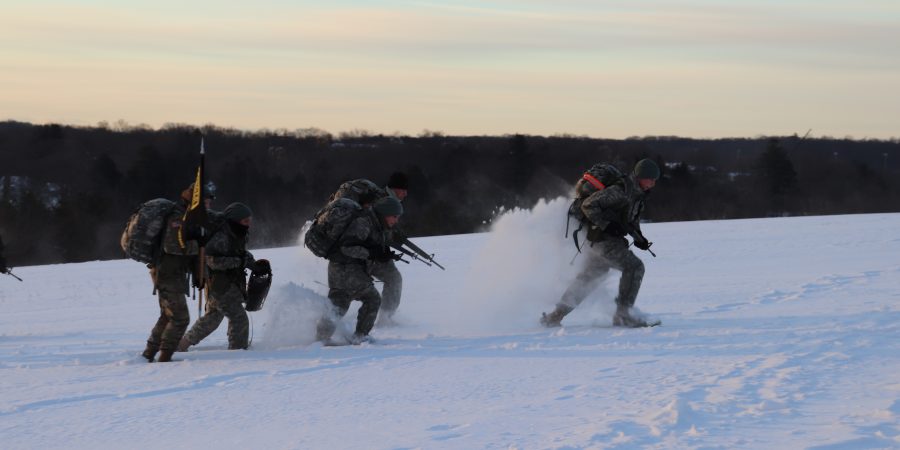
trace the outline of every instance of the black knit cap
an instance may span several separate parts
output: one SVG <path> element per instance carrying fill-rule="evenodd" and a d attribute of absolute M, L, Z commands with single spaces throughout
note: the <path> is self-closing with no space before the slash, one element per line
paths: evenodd
<path fill-rule="evenodd" d="M 252 217 L 252 210 L 246 205 L 242 203 L 236 202 L 227 206 L 223 212 L 223 216 L 230 221 L 234 222 L 238 222 L 248 217 Z"/>
<path fill-rule="evenodd" d="M 408 190 L 408 186 L 409 182 L 408 177 L 405 173 L 401 172 L 396 172 L 391 175 L 387 184 L 387 187 Z"/>
<path fill-rule="evenodd" d="M 395 198 L 389 196 L 383 197 L 374 203 L 373 208 L 378 215 L 382 217 L 393 216 L 401 216 L 403 213 L 403 208 L 401 202 Z"/>
<path fill-rule="evenodd" d="M 634 177 L 640 179 L 650 179 L 657 180 L 660 176 L 660 170 L 657 164 L 652 159 L 641 159 L 636 165 L 634 169 Z"/>

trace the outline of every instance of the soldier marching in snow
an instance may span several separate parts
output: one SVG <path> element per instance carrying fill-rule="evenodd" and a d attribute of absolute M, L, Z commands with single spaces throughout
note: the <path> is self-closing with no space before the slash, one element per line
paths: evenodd
<path fill-rule="evenodd" d="M 390 197 L 402 202 L 407 197 L 409 184 L 407 175 L 401 172 L 396 172 L 391 175 L 387 184 L 383 189 L 368 179 L 358 179 L 343 183 L 332 196 L 330 202 L 343 197 L 360 203 L 363 197 L 370 196 L 376 200 L 381 198 Z M 370 273 L 377 279 L 383 282 L 382 297 L 381 305 L 377 320 L 379 325 L 389 325 L 393 323 L 392 318 L 399 306 L 402 292 L 402 277 L 393 259 L 388 259 L 384 261 L 373 261 Z M 388 245 L 398 242 L 397 230 L 387 230 Z"/>
<path fill-rule="evenodd" d="M 6 260 L 3 255 L 4 247 L 2 239 L 2 236 L 0 236 L 0 273 L 4 274 L 7 273 L 8 269 L 7 265 Z"/>
<path fill-rule="evenodd" d="M 364 206 L 368 199 L 363 199 L 364 205 L 354 216 L 352 220 L 338 237 L 327 257 L 328 261 L 328 297 L 331 304 L 323 317 L 317 322 L 317 340 L 328 342 L 336 328 L 336 322 L 345 315 L 352 301 L 357 299 L 363 303 L 359 310 L 354 335 L 349 339 L 351 343 L 356 344 L 368 340 L 368 335 L 374 325 L 382 300 L 381 296 L 374 285 L 372 275 L 374 266 L 398 259 L 399 255 L 390 250 L 387 231 L 395 226 L 403 212 L 402 205 L 398 199 L 392 196 L 386 196 L 375 201 L 371 208 Z"/>
<path fill-rule="evenodd" d="M 249 231 L 252 221 L 252 210 L 242 203 L 232 203 L 215 220 L 212 233 L 206 247 L 206 266 L 208 270 L 208 282 L 209 294 L 205 314 L 199 318 L 179 342 L 177 351 L 187 351 L 191 345 L 195 345 L 214 331 L 221 323 L 224 317 L 228 317 L 228 349 L 246 349 L 249 344 L 249 321 L 243 303 L 246 299 L 247 285 L 245 275 L 245 268 L 257 273 L 270 273 L 271 269 L 268 260 L 255 260 L 253 256 L 247 249 Z"/>
<path fill-rule="evenodd" d="M 154 262 L 148 264 L 155 290 L 158 294 L 160 313 L 158 320 L 153 328 L 142 356 L 151 362 L 159 351 L 158 362 L 169 362 L 190 321 L 190 316 L 186 300 L 189 290 L 189 276 L 197 265 L 198 245 L 196 241 L 185 242 L 183 247 L 178 237 L 184 215 L 190 203 L 193 190 L 193 184 L 184 190 L 163 220 L 164 227 L 161 231 L 161 244 Z M 214 185 L 210 183 L 203 188 L 204 199 L 207 208 L 215 196 Z"/>
<path fill-rule="evenodd" d="M 590 294 L 611 268 L 621 271 L 618 294 L 615 300 L 617 307 L 613 320 L 614 326 L 637 327 L 656 325 L 632 314 L 631 309 L 635 303 L 644 273 L 644 264 L 629 248 L 625 235 L 631 236 L 635 247 L 648 251 L 651 244 L 642 234 L 640 228 L 640 217 L 643 210 L 645 197 L 654 186 L 660 175 L 659 167 L 651 160 L 645 159 L 638 162 L 631 174 L 625 175 L 612 166 L 599 164 L 586 173 L 576 188 L 579 196 L 569 214 L 578 215 L 589 226 L 587 238 L 590 243 L 584 250 L 587 260 L 582 271 L 566 291 L 552 312 L 543 314 L 540 323 L 547 327 L 559 326 L 562 319 L 575 308 Z M 578 246 L 576 230 L 575 239 Z"/>

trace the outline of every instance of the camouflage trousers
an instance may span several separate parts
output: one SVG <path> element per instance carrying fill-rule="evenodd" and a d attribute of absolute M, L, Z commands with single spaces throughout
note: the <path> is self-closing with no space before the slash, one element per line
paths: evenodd
<path fill-rule="evenodd" d="M 249 345 L 249 320 L 243 304 L 244 296 L 240 287 L 229 282 L 224 288 L 216 289 L 216 283 L 210 283 L 209 297 L 207 301 L 204 315 L 197 320 L 185 336 L 192 346 L 197 344 L 216 330 L 224 318 L 228 318 L 227 336 L 229 349 L 246 349 Z"/>
<path fill-rule="evenodd" d="M 328 280 L 329 288 L 328 297 L 331 303 L 331 307 L 317 323 L 317 339 L 324 340 L 329 339 L 336 329 L 336 322 L 346 314 L 352 301 L 357 299 L 363 303 L 358 312 L 355 333 L 359 335 L 368 335 L 374 325 L 381 302 L 381 297 L 373 283 L 373 279 L 366 270 L 366 266 L 361 264 L 345 264 L 334 262 L 329 262 L 328 269 Z"/>
<path fill-rule="evenodd" d="M 190 316 L 186 300 L 188 289 L 187 275 L 189 259 L 183 257 L 170 255 L 163 255 L 158 265 L 151 269 L 151 278 L 157 291 L 160 310 L 160 314 L 147 342 L 148 348 L 154 350 L 170 350 L 174 351 L 190 322 Z"/>
<path fill-rule="evenodd" d="M 394 262 L 395 261 L 379 262 L 376 261 L 371 264 L 371 273 L 377 279 L 383 282 L 383 286 L 381 294 L 381 304 L 379 314 L 389 317 L 395 313 L 399 306 L 402 290 L 402 277 Z"/>
<path fill-rule="evenodd" d="M 629 249 L 627 239 L 619 237 L 606 237 L 583 247 L 583 253 L 587 260 L 583 269 L 566 291 L 557 305 L 557 310 L 568 312 L 578 306 L 598 285 L 605 277 L 611 268 L 622 272 L 619 283 L 618 294 L 615 301 L 619 308 L 631 308 L 634 304 L 640 288 L 645 270 L 643 262 Z"/>

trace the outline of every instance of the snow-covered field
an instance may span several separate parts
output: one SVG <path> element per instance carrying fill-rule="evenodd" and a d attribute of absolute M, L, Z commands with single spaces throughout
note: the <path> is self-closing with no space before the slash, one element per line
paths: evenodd
<path fill-rule="evenodd" d="M 637 307 L 664 322 L 651 330 L 610 327 L 617 273 L 567 319 L 561 329 L 545 330 L 536 323 L 541 312 L 550 310 L 577 271 L 572 243 L 563 237 L 565 200 L 503 215 L 490 233 L 417 239 L 448 271 L 403 263 L 404 295 L 397 328 L 374 329 L 375 344 L 328 348 L 312 342 L 314 324 L 325 290 L 325 263 L 299 247 L 255 251 L 273 262 L 275 282 L 264 310 L 253 314 L 253 347 L 248 351 L 226 351 L 224 327 L 172 364 L 148 364 L 138 356 L 159 310 L 144 266 L 130 260 L 20 268 L 24 283 L 0 276 L 0 449 L 94 448 L 388 449 L 773 448 L 861 449 L 900 448 L 900 214 L 647 224 L 644 228 L 658 257 L 637 251 L 648 267 Z M 355 322 L 355 307 L 345 319 L 347 329 Z"/>

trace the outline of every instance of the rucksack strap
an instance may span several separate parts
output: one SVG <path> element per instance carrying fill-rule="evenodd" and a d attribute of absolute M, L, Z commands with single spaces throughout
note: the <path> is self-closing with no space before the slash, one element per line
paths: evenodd
<path fill-rule="evenodd" d="M 605 189 L 606 186 L 599 180 L 588 172 L 583 175 L 583 179 L 588 182 L 596 189 L 599 191 Z"/>
<path fill-rule="evenodd" d="M 582 229 L 584 226 L 584 221 L 579 221 L 579 226 L 573 233 L 573 239 L 578 253 L 581 253 L 581 250 L 580 245 L 578 239 L 578 234 Z"/>

